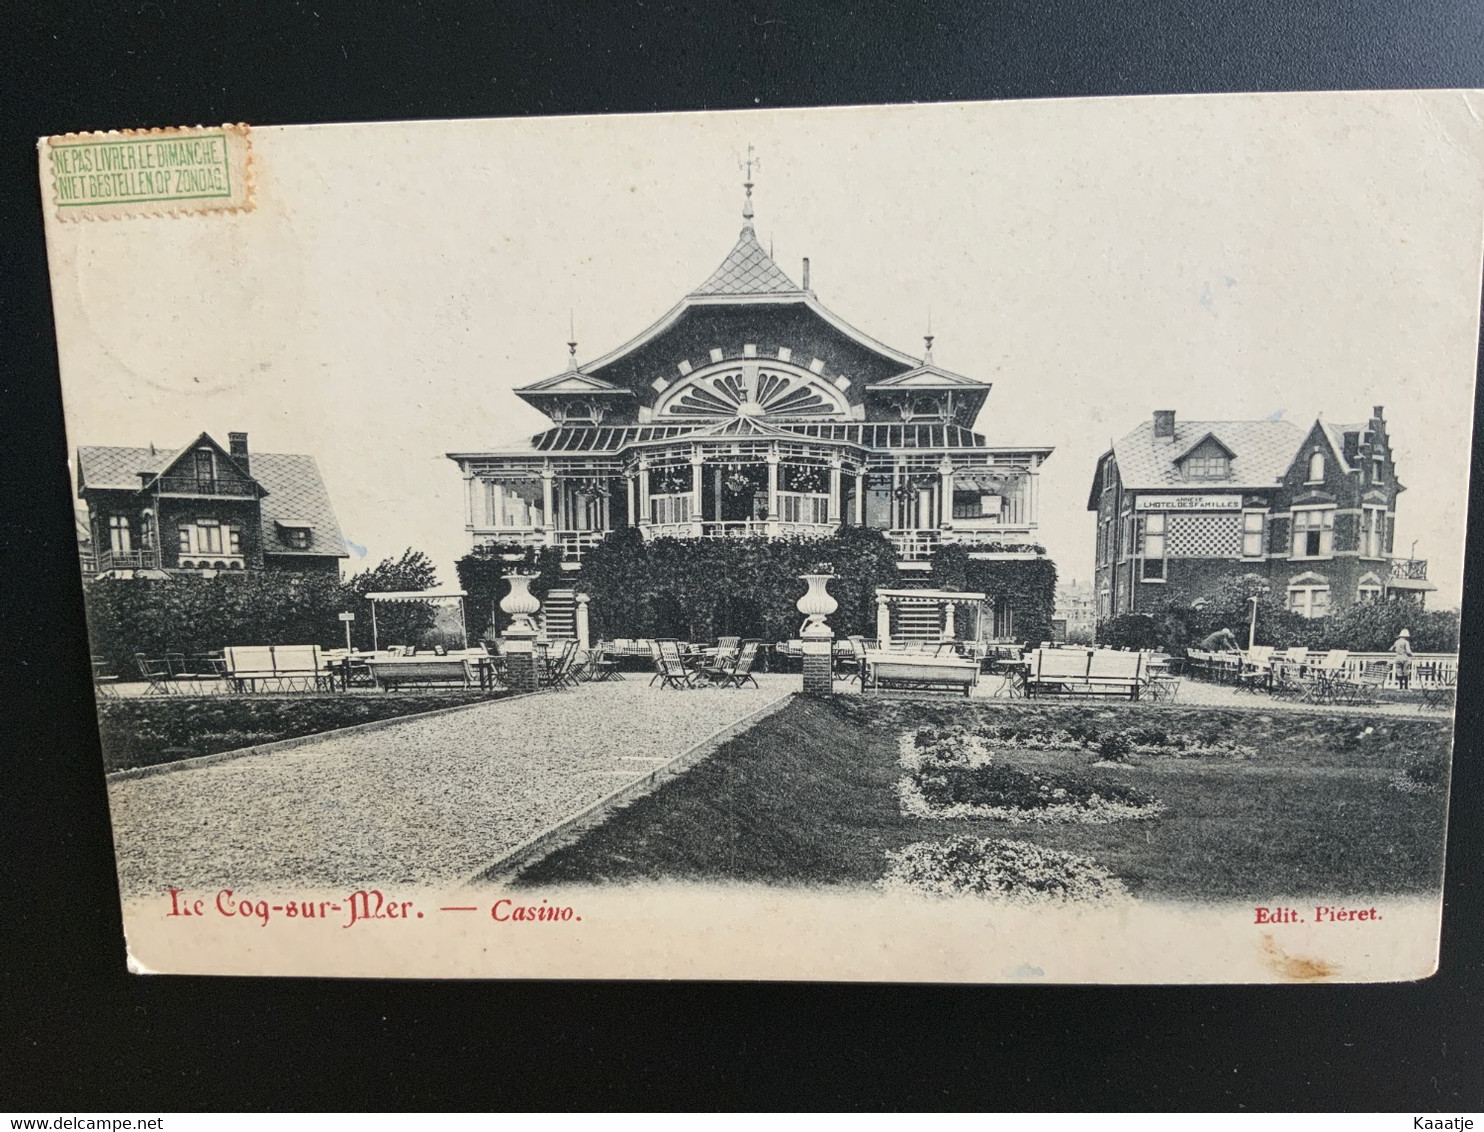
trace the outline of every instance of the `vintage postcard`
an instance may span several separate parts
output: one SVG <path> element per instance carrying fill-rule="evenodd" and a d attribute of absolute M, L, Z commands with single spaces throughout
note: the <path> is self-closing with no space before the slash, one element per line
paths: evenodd
<path fill-rule="evenodd" d="M 1415 980 L 1434 971 L 1439 937 L 1480 299 L 1484 96 L 1446 91 L 1084 100 L 550 119 L 151 129 L 42 138 L 39 160 L 94 675 L 130 964 L 138 972 L 348 976 L 702 978 L 1013 982 L 1293 982 Z"/>

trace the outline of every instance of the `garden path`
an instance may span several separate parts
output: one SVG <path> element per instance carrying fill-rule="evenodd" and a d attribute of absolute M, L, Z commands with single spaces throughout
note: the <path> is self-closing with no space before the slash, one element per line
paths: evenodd
<path fill-rule="evenodd" d="M 643 675 L 624 681 L 582 685 L 574 690 L 497 702 L 444 715 L 398 721 L 378 730 L 325 738 L 294 748 L 109 784 L 120 885 L 125 896 L 161 894 L 170 886 L 206 893 L 224 886 L 271 896 L 293 886 L 300 890 L 457 884 L 524 841 L 798 688 L 798 676 L 759 676 L 760 689 L 667 691 L 649 687 Z"/>

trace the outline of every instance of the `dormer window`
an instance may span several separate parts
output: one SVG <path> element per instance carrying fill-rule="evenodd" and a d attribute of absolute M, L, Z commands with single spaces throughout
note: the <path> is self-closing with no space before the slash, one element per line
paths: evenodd
<path fill-rule="evenodd" d="M 304 520 L 278 520 L 277 524 L 280 540 L 291 550 L 307 550 L 311 547 L 313 530 L 312 524 Z"/>
<path fill-rule="evenodd" d="M 1174 459 L 1181 474 L 1186 480 L 1222 480 L 1230 478 L 1233 452 L 1212 433 L 1207 433 Z"/>
<path fill-rule="evenodd" d="M 1186 474 L 1189 479 L 1226 479 L 1230 473 L 1230 461 L 1226 455 L 1218 451 L 1213 451 L 1202 454 L 1193 455 L 1186 460 Z"/>
<path fill-rule="evenodd" d="M 1317 450 L 1310 455 L 1306 483 L 1323 483 L 1325 478 L 1325 458 L 1322 452 Z"/>

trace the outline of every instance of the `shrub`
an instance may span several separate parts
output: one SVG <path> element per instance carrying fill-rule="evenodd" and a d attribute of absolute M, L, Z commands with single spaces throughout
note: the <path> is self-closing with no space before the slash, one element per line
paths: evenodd
<path fill-rule="evenodd" d="M 1116 762 L 1126 760 L 1132 751 L 1132 745 L 1128 737 L 1121 732 L 1109 732 L 1101 737 L 1097 742 L 1097 749 L 1101 759 Z"/>
<path fill-rule="evenodd" d="M 918 842 L 887 854 L 888 868 L 880 883 L 881 887 L 937 896 L 979 895 L 1019 903 L 1043 904 L 1107 900 L 1127 895 L 1122 883 L 1091 858 L 1024 842 L 960 836 L 940 841 Z"/>

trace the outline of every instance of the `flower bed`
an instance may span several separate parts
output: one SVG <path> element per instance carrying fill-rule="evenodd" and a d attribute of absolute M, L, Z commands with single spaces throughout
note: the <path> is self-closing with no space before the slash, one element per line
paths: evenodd
<path fill-rule="evenodd" d="M 1214 729 L 1186 734 L 1155 726 L 1100 729 L 1092 724 L 1072 724 L 1062 727 L 1033 723 L 1014 725 L 985 724 L 973 727 L 931 727 L 918 729 L 911 737 L 914 746 L 924 751 L 938 752 L 941 759 L 949 749 L 973 753 L 1004 749 L 1040 751 L 1092 751 L 1109 760 L 1118 761 L 1132 754 L 1181 758 L 1221 758 L 1244 759 L 1256 757 L 1255 749 L 1219 736 Z"/>
<path fill-rule="evenodd" d="M 922 731 L 904 733 L 900 741 L 901 763 L 908 772 L 897 783 L 902 813 L 915 817 L 944 820 L 969 818 L 1022 822 L 1073 822 L 1096 825 L 1125 820 L 1148 820 L 1161 814 L 1166 807 L 1149 793 L 1129 784 L 1093 780 L 1072 772 L 1029 772 L 992 761 L 993 742 L 970 732 L 947 734 Z"/>
<path fill-rule="evenodd" d="M 885 889 L 937 896 L 979 895 L 1018 903 L 1037 904 L 1104 901 L 1128 896 L 1123 883 L 1089 857 L 1018 841 L 961 836 L 939 841 L 917 842 L 887 854 L 888 868 L 878 885 Z"/>

